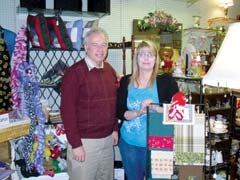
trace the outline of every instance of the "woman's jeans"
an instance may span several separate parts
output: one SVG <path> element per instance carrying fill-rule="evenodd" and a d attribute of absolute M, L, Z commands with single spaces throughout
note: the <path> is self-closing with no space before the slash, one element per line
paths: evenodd
<path fill-rule="evenodd" d="M 146 148 L 144 147 L 140 147 L 132 145 L 127 144 L 120 136 L 119 144 L 119 148 L 122 160 L 123 165 L 127 178 L 127 180 L 143 180 L 145 176 L 146 172 Z"/>

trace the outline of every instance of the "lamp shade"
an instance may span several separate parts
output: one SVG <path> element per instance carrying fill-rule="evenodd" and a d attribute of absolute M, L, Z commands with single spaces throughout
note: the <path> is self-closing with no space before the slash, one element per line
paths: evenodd
<path fill-rule="evenodd" d="M 229 25 L 228 31 L 224 39 L 215 59 L 209 70 L 203 78 L 202 80 L 202 84 L 205 85 L 213 86 L 218 87 L 224 87 L 232 89 L 240 89 L 240 22 L 236 22 Z"/>
<path fill-rule="evenodd" d="M 227 8 L 234 5 L 233 0 L 219 0 L 219 6 L 222 7 Z"/>

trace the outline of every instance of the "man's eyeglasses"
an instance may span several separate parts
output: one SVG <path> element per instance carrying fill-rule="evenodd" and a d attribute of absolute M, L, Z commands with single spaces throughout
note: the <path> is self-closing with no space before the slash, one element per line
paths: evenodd
<path fill-rule="evenodd" d="M 156 56 L 154 54 L 150 53 L 138 53 L 138 55 L 137 53 L 138 57 L 143 58 L 143 57 L 150 58 L 154 58 Z"/>
<path fill-rule="evenodd" d="M 95 49 L 99 48 L 106 49 L 108 48 L 108 45 L 104 43 L 104 44 L 91 43 L 87 44 L 91 46 Z"/>

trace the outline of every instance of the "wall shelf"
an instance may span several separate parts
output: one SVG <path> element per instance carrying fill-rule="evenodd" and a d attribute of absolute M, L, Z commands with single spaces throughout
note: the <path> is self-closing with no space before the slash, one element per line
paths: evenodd
<path fill-rule="evenodd" d="M 25 15 L 31 14 L 35 14 L 42 13 L 46 15 L 50 15 L 53 16 L 59 14 L 57 15 L 66 16 L 76 17 L 91 18 L 101 18 L 109 14 L 107 13 L 99 12 L 95 12 L 77 11 L 67 11 L 65 10 L 63 11 L 51 9 L 30 9 L 19 7 L 17 9 L 17 13 L 20 14 L 27 14 Z"/>

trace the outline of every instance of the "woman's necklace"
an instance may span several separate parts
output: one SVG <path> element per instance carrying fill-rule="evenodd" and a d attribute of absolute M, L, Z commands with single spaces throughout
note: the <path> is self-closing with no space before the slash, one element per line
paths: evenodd
<path fill-rule="evenodd" d="M 143 74 L 139 76 L 138 81 L 139 85 L 138 83 L 138 88 L 143 88 L 147 87 L 148 84 L 150 79 L 151 74 L 147 73 L 143 73 L 142 71 Z"/>
<path fill-rule="evenodd" d="M 139 79 L 138 84 L 139 82 L 139 88 L 143 88 L 147 87 L 149 80 L 144 80 L 146 79 L 142 80 L 144 79 Z"/>

